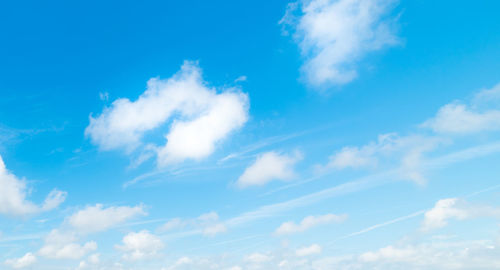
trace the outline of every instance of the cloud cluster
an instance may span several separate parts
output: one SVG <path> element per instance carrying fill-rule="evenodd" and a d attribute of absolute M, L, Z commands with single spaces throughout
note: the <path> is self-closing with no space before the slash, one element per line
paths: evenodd
<path fill-rule="evenodd" d="M 206 82 L 202 80 L 201 70 L 195 62 L 186 61 L 179 72 L 169 79 L 163 80 L 156 78 L 149 80 L 147 89 L 135 102 L 125 98 L 117 99 L 97 117 L 90 117 L 90 123 L 84 133 L 91 138 L 92 142 L 100 146 L 102 150 L 123 149 L 129 152 L 143 145 L 142 139 L 146 133 L 156 130 L 169 123 L 169 132 L 165 134 L 166 144 L 162 146 L 155 146 L 159 166 L 164 166 L 189 159 L 198 160 L 209 156 L 215 149 L 216 144 L 228 136 L 233 131 L 241 127 L 248 120 L 248 96 L 235 89 L 231 89 L 218 93 L 215 89 L 208 87 Z"/>
<path fill-rule="evenodd" d="M 46 237 L 44 246 L 38 251 L 38 254 L 44 257 L 55 259 L 79 259 L 89 253 L 97 249 L 97 243 L 93 241 L 89 241 L 83 244 L 77 243 L 78 237 L 75 233 L 71 232 L 63 232 L 57 229 L 53 229 Z"/>
<path fill-rule="evenodd" d="M 261 186 L 273 180 L 289 180 L 295 176 L 294 167 L 295 164 L 302 159 L 301 153 L 297 152 L 291 155 L 276 153 L 278 152 L 271 151 L 259 155 L 252 165 L 250 165 L 237 180 L 236 185 L 241 188 L 245 188 L 251 186 Z"/>
<path fill-rule="evenodd" d="M 334 84 L 339 85 L 348 83 L 357 77 L 356 65 L 367 53 L 398 44 L 399 40 L 395 33 L 395 19 L 387 18 L 387 14 L 391 12 L 398 1 L 394 0 L 300 0 L 289 5 L 286 13 L 280 23 L 291 26 L 295 34 L 295 38 L 300 47 L 305 60 L 302 70 L 308 83 L 314 86 L 330 85 Z"/>
<path fill-rule="evenodd" d="M 26 182 L 8 171 L 0 155 L 0 214 L 20 216 L 42 212 L 51 210 L 59 206 L 65 200 L 67 193 L 55 189 L 49 193 L 41 207 L 26 199 L 27 193 L 27 189 Z"/>
<path fill-rule="evenodd" d="M 322 251 L 322 249 L 320 245 L 316 244 L 312 244 L 311 246 L 308 246 L 297 249 L 295 253 L 296 253 L 297 256 L 301 257 L 308 256 L 321 253 Z"/>

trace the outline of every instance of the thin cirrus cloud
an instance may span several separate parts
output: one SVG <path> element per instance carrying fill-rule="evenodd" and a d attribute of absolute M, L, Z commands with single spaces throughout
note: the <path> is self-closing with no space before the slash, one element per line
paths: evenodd
<path fill-rule="evenodd" d="M 92 142 L 104 150 L 124 149 L 129 153 L 140 147 L 150 152 L 142 141 L 144 134 L 157 129 L 170 122 L 169 131 L 165 134 L 166 144 L 162 146 L 153 146 L 158 165 L 163 166 L 184 161 L 188 159 L 199 160 L 208 156 L 214 152 L 217 143 L 223 140 L 233 131 L 243 126 L 248 118 L 249 101 L 247 95 L 235 88 L 219 91 L 209 87 L 203 79 L 201 70 L 196 62 L 185 61 L 180 71 L 168 79 L 153 78 L 148 81 L 147 89 L 135 102 L 125 98 L 117 99 L 97 117 L 90 116 L 90 123 L 85 132 Z"/>
<path fill-rule="evenodd" d="M 401 136 L 395 133 L 383 134 L 378 136 L 378 140 L 359 147 L 355 146 L 351 146 L 345 147 L 331 155 L 327 164 L 323 165 L 319 165 L 316 167 L 319 172 L 324 172 L 330 170 L 357 169 L 372 168 L 396 167 L 398 172 L 398 176 L 404 179 L 408 179 L 422 185 L 427 181 L 423 174 L 422 169 L 424 161 L 424 155 L 433 150 L 438 146 L 447 140 L 435 136 L 413 135 Z"/>
<path fill-rule="evenodd" d="M 274 151 L 270 151 L 259 155 L 256 159 L 253 164 L 246 168 L 242 175 L 237 179 L 236 185 L 240 188 L 246 188 L 252 186 L 261 186 L 266 184 L 271 181 L 276 180 L 286 181 L 291 179 L 295 176 L 294 167 L 295 164 L 302 159 L 302 155 L 299 151 L 292 154 L 282 154 Z"/>
<path fill-rule="evenodd" d="M 51 210 L 59 206 L 66 199 L 67 193 L 56 189 L 52 190 L 48 195 L 42 205 L 38 205 L 26 199 L 27 193 L 27 189 L 26 182 L 15 175 L 8 171 L 0 155 L 0 186 L 2 187 L 0 190 L 0 214 L 16 216 L 22 216 Z"/>
<path fill-rule="evenodd" d="M 294 37 L 299 46 L 305 61 L 302 67 L 302 72 L 308 84 L 317 87 L 332 85 L 342 85 L 350 82 L 357 77 L 356 65 L 367 53 L 399 44 L 399 39 L 396 35 L 395 19 L 386 17 L 397 4 L 397 0 L 318 0 L 306 1 L 301 0 L 289 4 L 285 15 L 279 23 L 291 27 L 294 33 Z"/>
<path fill-rule="evenodd" d="M 341 223 L 347 219 L 347 215 L 325 214 L 327 215 L 314 216 L 310 216 L 306 217 L 298 224 L 292 221 L 286 222 L 282 224 L 276 229 L 275 233 L 278 235 L 292 234 L 296 233 L 303 232 L 317 226 L 329 224 L 334 223 Z"/>

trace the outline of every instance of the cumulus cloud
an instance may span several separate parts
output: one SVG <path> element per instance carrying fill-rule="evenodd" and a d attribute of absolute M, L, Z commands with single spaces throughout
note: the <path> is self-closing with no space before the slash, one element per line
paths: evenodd
<path fill-rule="evenodd" d="M 421 228 L 424 231 L 428 231 L 445 227 L 450 219 L 462 220 L 471 218 L 482 217 L 500 217 L 500 209 L 487 206 L 473 205 L 457 198 L 448 198 L 437 201 L 433 208 L 427 211 Z"/>
<path fill-rule="evenodd" d="M 15 269 L 19 269 L 24 268 L 31 266 L 35 263 L 36 263 L 36 256 L 33 254 L 29 252 L 22 257 L 13 259 L 9 259 L 5 261 L 5 264 Z"/>
<path fill-rule="evenodd" d="M 282 224 L 276 229 L 275 233 L 278 235 L 291 234 L 305 231 L 316 226 L 334 223 L 341 223 L 347 219 L 347 215 L 326 214 L 326 215 L 315 216 L 311 216 L 305 217 L 298 225 L 292 221 L 286 222 Z"/>
<path fill-rule="evenodd" d="M 50 232 L 45 239 L 45 243 L 43 247 L 38 251 L 38 254 L 45 257 L 55 259 L 79 259 L 83 257 L 90 252 L 97 250 L 97 243 L 93 241 L 90 241 L 83 244 L 76 243 L 77 237 L 74 233 L 70 232 L 62 232 L 56 228 Z"/>
<path fill-rule="evenodd" d="M 67 193 L 59 190 L 54 190 L 50 192 L 42 206 L 39 206 L 28 200 L 26 198 L 28 194 L 27 189 L 26 182 L 8 171 L 0 155 L 0 186 L 2 187 L 0 190 L 0 214 L 19 216 L 47 211 L 51 210 L 57 207 L 65 200 Z"/>
<path fill-rule="evenodd" d="M 302 159 L 302 156 L 298 151 L 292 155 L 281 154 L 276 152 L 267 152 L 258 156 L 254 163 L 249 166 L 238 179 L 236 183 L 238 187 L 243 188 L 251 186 L 261 186 L 273 180 L 288 180 L 294 177 L 295 173 L 293 167 L 298 161 Z"/>
<path fill-rule="evenodd" d="M 500 83 L 492 88 L 483 90 L 475 94 L 471 101 L 467 104 L 463 102 L 458 101 L 445 105 L 438 110 L 436 116 L 424 122 L 421 126 L 432 130 L 437 133 L 446 134 L 472 134 L 485 131 L 500 130 Z"/>
<path fill-rule="evenodd" d="M 148 230 L 144 230 L 139 232 L 133 232 L 129 233 L 123 237 L 122 241 L 122 245 L 117 245 L 116 248 L 124 253 L 123 258 L 129 260 L 139 260 L 152 257 L 158 254 L 158 252 L 164 248 L 164 245 L 160 238 L 152 234 Z"/>
<path fill-rule="evenodd" d="M 394 8 L 398 1 L 394 0 L 301 0 L 288 5 L 287 12 L 280 22 L 286 26 L 291 26 L 295 34 L 295 38 L 305 59 L 302 71 L 308 83 L 314 86 L 318 86 L 335 84 L 340 85 L 348 83 L 357 77 L 356 65 L 367 53 L 398 44 L 399 40 L 395 33 L 395 20 L 386 16 Z"/>
<path fill-rule="evenodd" d="M 300 248 L 296 250 L 295 254 L 300 257 L 308 256 L 321 253 L 322 251 L 322 247 L 317 244 L 313 244 L 313 245 Z"/>
<path fill-rule="evenodd" d="M 84 209 L 77 212 L 68 218 L 68 223 L 74 228 L 81 232 L 85 232 L 89 233 L 94 232 L 103 231 L 111 227 L 122 223 L 137 216 L 142 216 L 146 214 L 142 206 L 128 207 L 129 206 L 112 207 L 104 208 L 102 204 L 97 204 L 94 206 L 89 206 Z"/>
<path fill-rule="evenodd" d="M 165 136 L 167 143 L 162 146 L 156 146 L 159 167 L 189 159 L 198 160 L 209 156 L 215 149 L 216 144 L 224 139 L 233 131 L 241 127 L 248 120 L 248 96 L 235 89 L 230 89 L 221 92 L 209 87 L 202 79 L 201 70 L 195 62 L 186 61 L 179 72 L 172 77 L 164 80 L 156 78 L 149 80 L 146 91 L 135 101 L 124 98 L 117 99 L 97 117 L 90 117 L 90 123 L 84 133 L 90 137 L 93 143 L 99 145 L 102 150 L 124 149 L 130 152 L 143 144 L 142 139 L 146 132 L 156 130 L 166 124 L 170 124 L 168 132 Z"/>

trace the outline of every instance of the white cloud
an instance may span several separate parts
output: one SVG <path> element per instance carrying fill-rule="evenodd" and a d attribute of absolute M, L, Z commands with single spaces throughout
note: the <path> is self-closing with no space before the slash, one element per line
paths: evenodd
<path fill-rule="evenodd" d="M 212 225 L 207 227 L 203 230 L 203 234 L 207 236 L 214 236 L 220 233 L 223 233 L 227 231 L 227 227 L 224 224 L 220 223 L 218 224 Z"/>
<path fill-rule="evenodd" d="M 399 167 L 399 177 L 411 180 L 422 185 L 426 181 L 422 173 L 422 161 L 424 153 L 431 151 L 438 145 L 446 141 L 442 138 L 421 136 L 417 135 L 401 136 L 395 133 L 379 135 L 378 140 L 361 147 L 345 147 L 330 156 L 328 164 L 316 166 L 319 172 L 331 170 L 340 170 L 348 168 L 356 169 L 365 168 L 373 168 L 387 166 L 393 167 L 395 166 Z"/>
<path fill-rule="evenodd" d="M 300 257 L 314 255 L 314 254 L 318 254 L 322 252 L 322 247 L 317 244 L 313 244 L 313 245 L 305 247 L 300 248 L 296 250 L 295 254 Z"/>
<path fill-rule="evenodd" d="M 138 216 L 141 216 L 146 214 L 142 206 L 128 207 L 129 206 L 113 207 L 103 208 L 102 204 L 97 204 L 94 206 L 89 206 L 84 209 L 77 212 L 68 218 L 68 223 L 73 227 L 79 231 L 88 233 L 102 231 Z"/>
<path fill-rule="evenodd" d="M 362 254 L 357 258 L 359 263 L 367 268 L 394 269 L 477 269 L 497 269 L 500 265 L 500 260 L 498 260 L 498 249 L 488 241 L 470 241 L 466 242 L 448 242 L 428 243 L 398 247 L 394 246 L 388 246 L 375 251 L 367 252 Z"/>
<path fill-rule="evenodd" d="M 80 259 L 88 253 L 93 251 L 97 249 L 97 244 L 93 241 L 89 241 L 82 245 L 74 242 L 78 239 L 75 234 L 71 232 L 62 232 L 56 229 L 51 231 L 45 239 L 45 244 L 38 252 L 39 255 L 49 258 L 58 259 Z"/>
<path fill-rule="evenodd" d="M 271 260 L 272 260 L 272 256 L 266 254 L 260 253 L 253 253 L 246 256 L 245 255 L 244 261 L 249 263 L 258 264 L 267 262 Z"/>
<path fill-rule="evenodd" d="M 367 252 L 360 255 L 360 260 L 366 262 L 372 262 L 381 260 L 404 261 L 406 261 L 415 255 L 415 250 L 412 248 L 395 248 L 391 246 L 386 247 L 382 248 L 377 251 L 373 252 Z"/>
<path fill-rule="evenodd" d="M 457 198 L 450 198 L 439 200 L 434 207 L 425 213 L 425 217 L 421 229 L 424 231 L 428 231 L 444 227 L 448 224 L 448 220 L 453 219 L 461 220 L 479 217 L 500 217 L 500 209 L 487 206 L 472 205 L 464 201 Z"/>
<path fill-rule="evenodd" d="M 205 236 L 209 236 L 212 237 L 218 234 L 223 233 L 227 231 L 227 226 L 223 223 L 219 222 L 219 216 L 216 212 L 212 211 L 212 212 L 205 213 L 196 218 L 190 219 L 173 218 L 158 228 L 158 231 L 163 232 L 179 229 L 185 228 L 187 227 L 191 229 L 199 230 L 199 232 Z"/>
<path fill-rule="evenodd" d="M 292 26 L 295 33 L 295 38 L 300 47 L 305 60 L 302 70 L 309 84 L 316 86 L 335 84 L 339 85 L 348 83 L 357 77 L 356 65 L 367 53 L 398 44 L 398 39 L 395 34 L 394 19 L 386 19 L 385 15 L 391 11 L 398 1 L 393 0 L 300 0 L 295 3 L 289 4 L 287 12 L 280 23 Z M 299 16 L 293 15 L 298 12 Z"/>
<path fill-rule="evenodd" d="M 36 256 L 29 252 L 22 257 L 14 259 L 9 259 L 5 261 L 5 265 L 6 264 L 15 269 L 19 269 L 28 267 L 33 265 L 36 261 Z"/>
<path fill-rule="evenodd" d="M 473 110 L 464 104 L 452 103 L 453 104 L 448 104 L 439 109 L 437 115 L 433 118 L 423 123 L 422 126 L 429 128 L 438 133 L 461 134 L 469 134 L 483 131 L 494 130 L 500 130 L 500 110 L 491 110 L 483 112 L 478 112 Z"/>
<path fill-rule="evenodd" d="M 420 126 L 431 129 L 436 133 L 451 134 L 471 134 L 486 131 L 500 130 L 500 83 L 492 88 L 483 90 L 474 95 L 469 105 L 458 101 L 453 103 L 447 104 L 439 109 L 435 117 L 428 120 Z"/>
<path fill-rule="evenodd" d="M 227 137 L 229 133 L 242 126 L 248 119 L 248 96 L 234 89 L 218 93 L 215 89 L 209 88 L 202 78 L 200 69 L 197 63 L 186 61 L 179 72 L 169 79 L 163 80 L 156 78 L 149 80 L 147 89 L 135 102 L 125 98 L 117 99 L 97 117 L 90 117 L 90 123 L 85 132 L 95 144 L 99 145 L 101 149 L 106 150 L 123 148 L 130 152 L 143 144 L 142 139 L 144 133 L 151 131 L 171 122 L 169 131 L 165 136 L 167 143 L 163 146 L 157 147 L 158 165 L 163 166 L 189 159 L 199 160 L 208 156 L 215 150 L 215 145 Z"/>
<path fill-rule="evenodd" d="M 96 253 L 88 256 L 87 260 L 81 261 L 77 269 L 94 269 L 100 262 L 100 254 Z"/>
<path fill-rule="evenodd" d="M 182 219 L 178 218 L 173 218 L 158 228 L 158 231 L 163 232 L 164 232 L 180 228 L 184 227 L 186 225 L 184 221 Z"/>
<path fill-rule="evenodd" d="M 279 235 L 287 234 L 291 234 L 305 231 L 311 228 L 316 226 L 334 223 L 339 223 L 344 221 L 347 219 L 347 215 L 343 215 L 325 214 L 327 215 L 314 216 L 310 216 L 306 217 L 298 224 L 291 221 L 283 223 L 276 229 L 275 233 Z"/>
<path fill-rule="evenodd" d="M 122 240 L 122 245 L 117 245 L 116 248 L 124 252 L 123 258 L 129 260 L 139 260 L 151 257 L 157 255 L 159 251 L 163 249 L 164 245 L 161 239 L 147 231 L 145 230 L 138 232 L 132 232 L 124 236 Z"/>
<path fill-rule="evenodd" d="M 2 187 L 0 190 L 0 214 L 19 216 L 37 213 L 43 211 L 48 211 L 57 207 L 65 200 L 67 193 L 58 190 L 54 190 L 50 192 L 42 206 L 38 206 L 32 202 L 27 200 L 26 197 L 28 195 L 26 183 L 23 179 L 20 179 L 8 171 L 0 155 L 0 186 Z"/>
<path fill-rule="evenodd" d="M 292 155 L 280 154 L 276 152 L 267 152 L 258 156 L 254 163 L 249 166 L 239 178 L 236 184 L 241 188 L 252 186 L 261 186 L 273 180 L 288 180 L 294 177 L 295 174 L 293 168 L 298 161 L 302 159 L 301 153 L 297 152 Z"/>

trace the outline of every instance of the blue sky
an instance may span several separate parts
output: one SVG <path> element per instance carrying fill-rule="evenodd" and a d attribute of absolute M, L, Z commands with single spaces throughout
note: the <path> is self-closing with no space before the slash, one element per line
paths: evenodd
<path fill-rule="evenodd" d="M 237 1 L 165 1 L 79 1 L 19 2 L 3 3 L 0 14 L 0 269 L 211 269 L 236 270 L 269 269 L 500 269 L 500 165 L 500 22 L 497 15 L 499 2 L 362 0 Z"/>

